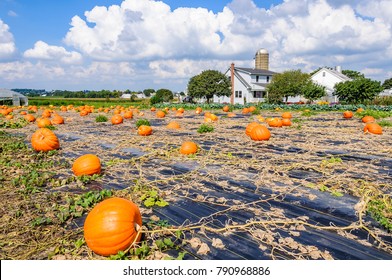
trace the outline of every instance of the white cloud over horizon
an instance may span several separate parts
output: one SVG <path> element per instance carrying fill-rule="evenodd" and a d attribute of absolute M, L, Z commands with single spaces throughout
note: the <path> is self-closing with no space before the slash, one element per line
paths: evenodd
<path fill-rule="evenodd" d="M 12 34 L 9 30 L 9 26 L 0 19 L 0 61 L 9 59 L 14 55 L 16 51 L 16 47 L 14 41 L 13 35 Z"/>
<path fill-rule="evenodd" d="M 179 8 L 172 10 L 165 2 L 146 0 L 124 0 L 121 4 L 107 7 L 97 6 L 81 15 L 75 15 L 71 20 L 71 26 L 63 38 L 64 46 L 49 45 L 38 38 L 34 46 L 12 61 L 16 51 L 14 40 L 7 24 L 0 19 L 0 47 L 0 70 L 0 82 L 11 84 L 32 81 L 46 75 L 41 84 L 44 88 L 46 83 L 55 86 L 57 81 L 60 89 L 67 85 L 70 89 L 90 88 L 127 89 L 141 90 L 145 88 L 158 87 L 170 88 L 174 90 L 185 90 L 188 79 L 206 69 L 214 69 L 224 72 L 233 61 L 239 66 L 253 67 L 253 56 L 260 47 L 270 51 L 270 69 L 279 72 L 292 69 L 299 69 L 309 72 L 319 67 L 340 65 L 345 69 L 357 70 L 374 79 L 383 80 L 391 77 L 392 70 L 392 0 L 363 1 L 305 0 L 287 0 L 268 9 L 258 8 L 253 0 L 234 0 L 217 13 L 201 8 Z M 19 68 L 11 71 L 12 65 Z"/>

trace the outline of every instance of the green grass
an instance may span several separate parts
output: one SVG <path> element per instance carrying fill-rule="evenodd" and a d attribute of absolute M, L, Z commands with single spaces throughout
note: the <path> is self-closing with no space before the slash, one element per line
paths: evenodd
<path fill-rule="evenodd" d="M 363 112 L 355 113 L 355 115 L 361 118 L 365 116 L 371 116 L 375 118 L 376 119 L 380 119 L 388 117 L 392 117 L 392 112 L 387 111 L 373 110 L 364 110 Z"/>
<path fill-rule="evenodd" d="M 95 120 L 97 122 L 104 122 L 108 121 L 108 118 L 106 116 L 102 115 L 98 115 Z"/>
<path fill-rule="evenodd" d="M 392 121 L 384 120 L 380 120 L 382 121 L 376 122 L 382 127 L 392 127 Z"/>

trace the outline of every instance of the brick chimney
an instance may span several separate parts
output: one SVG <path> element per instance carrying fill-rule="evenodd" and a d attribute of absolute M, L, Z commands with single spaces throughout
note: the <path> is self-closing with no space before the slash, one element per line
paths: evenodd
<path fill-rule="evenodd" d="M 230 67 L 231 73 L 231 94 L 230 101 L 231 105 L 234 105 L 234 63 L 231 63 L 231 69 Z"/>

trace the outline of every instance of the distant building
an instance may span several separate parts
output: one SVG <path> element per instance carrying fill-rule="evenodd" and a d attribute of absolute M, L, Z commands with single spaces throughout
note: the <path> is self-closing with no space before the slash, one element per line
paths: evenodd
<path fill-rule="evenodd" d="M 224 103 L 239 104 L 263 102 L 267 94 L 266 89 L 267 85 L 272 81 L 272 76 L 278 73 L 269 70 L 269 56 L 268 51 L 264 49 L 261 49 L 255 53 L 255 67 L 251 68 L 235 67 L 234 62 L 225 73 L 226 76 L 230 77 L 231 81 L 231 87 L 232 93 L 230 97 L 222 96 L 213 96 L 213 102 L 218 103 Z"/>
<path fill-rule="evenodd" d="M 24 95 L 15 91 L 10 90 L 6 89 L 0 89 L 0 104 L 3 104 L 12 103 L 13 106 L 27 106 L 28 104 L 28 98 Z"/>
<path fill-rule="evenodd" d="M 340 66 L 336 66 L 335 69 L 331 69 L 324 67 L 319 70 L 311 76 L 312 81 L 315 83 L 325 87 L 326 92 L 326 96 L 323 100 L 330 102 L 338 102 L 338 97 L 333 95 L 334 93 L 334 86 L 338 83 L 342 82 L 351 81 L 352 79 L 343 74 L 342 75 L 342 70 Z"/>
<path fill-rule="evenodd" d="M 379 95 L 381 97 L 388 97 L 392 96 L 392 89 L 386 89 L 382 91 Z"/>
<path fill-rule="evenodd" d="M 120 98 L 129 99 L 131 98 L 131 94 L 127 93 L 123 93 L 120 97 Z"/>

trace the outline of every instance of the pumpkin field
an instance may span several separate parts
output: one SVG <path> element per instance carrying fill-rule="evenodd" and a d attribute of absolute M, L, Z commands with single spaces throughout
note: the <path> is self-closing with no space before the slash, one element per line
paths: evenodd
<path fill-rule="evenodd" d="M 392 259 L 392 112 L 359 107 L 352 110 L 315 110 L 307 106 L 261 109 L 253 106 L 242 108 L 219 107 L 182 108 L 180 104 L 145 109 L 119 105 L 110 107 L 78 106 L 34 106 L 24 107 L 0 106 L 0 257 L 7 260 L 158 259 L 217 260 L 343 259 L 348 260 Z"/>

